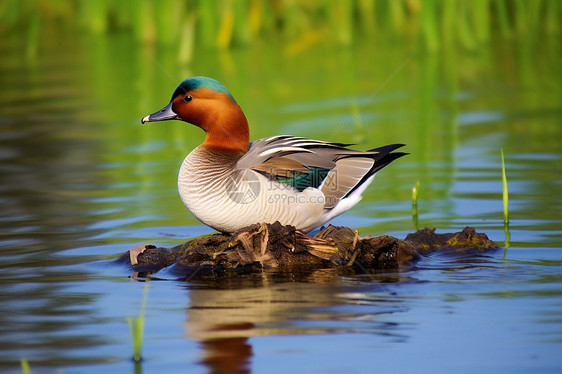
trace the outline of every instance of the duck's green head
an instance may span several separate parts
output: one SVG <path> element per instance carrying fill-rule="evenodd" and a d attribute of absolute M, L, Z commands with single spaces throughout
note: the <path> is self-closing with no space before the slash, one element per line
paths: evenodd
<path fill-rule="evenodd" d="M 216 80 L 208 77 L 198 76 L 185 79 L 177 85 L 173 93 L 169 104 L 160 110 L 143 118 L 140 123 L 178 119 L 198 125 L 190 120 L 192 115 L 181 116 L 184 112 L 186 115 L 190 108 L 192 113 L 194 105 L 189 105 L 193 99 L 204 100 L 214 99 L 215 100 L 221 100 L 230 99 L 231 103 L 236 104 L 236 101 L 226 87 Z"/>
<path fill-rule="evenodd" d="M 183 95 L 189 92 L 194 91 L 198 89 L 205 88 L 217 93 L 227 94 L 234 102 L 236 102 L 232 95 L 226 88 L 226 87 L 216 80 L 211 78 L 202 76 L 188 78 L 181 82 L 176 88 L 173 93 L 171 100 L 172 102 L 178 95 Z"/>
<path fill-rule="evenodd" d="M 192 123 L 198 126 L 200 125 L 192 121 L 200 118 L 201 106 L 192 105 L 192 101 L 197 100 L 201 105 L 203 101 L 213 100 L 216 103 L 206 103 L 211 104 L 211 108 L 205 108 L 208 110 L 215 106 L 233 105 L 237 105 L 234 98 L 222 83 L 212 78 L 204 77 L 192 77 L 184 80 L 177 86 L 168 105 L 158 111 L 151 114 L 142 119 L 141 123 L 149 122 L 164 121 L 172 119 L 177 119 Z"/>
<path fill-rule="evenodd" d="M 170 103 L 160 110 L 143 118 L 141 123 L 176 119 L 191 123 L 205 130 L 207 137 L 203 145 L 216 148 L 234 148 L 245 151 L 249 143 L 248 127 L 245 116 L 233 97 L 226 87 L 216 80 L 211 78 L 199 76 L 186 79 L 175 88 Z"/>

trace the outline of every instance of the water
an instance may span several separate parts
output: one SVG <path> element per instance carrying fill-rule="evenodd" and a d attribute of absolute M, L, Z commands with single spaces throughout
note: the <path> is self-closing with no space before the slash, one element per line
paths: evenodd
<path fill-rule="evenodd" d="M 330 372 L 334 373 L 393 372 L 559 372 L 562 367 L 562 216 L 561 209 L 562 123 L 561 57 L 559 45 L 548 40 L 531 50 L 524 42 L 497 41 L 478 52 L 448 51 L 427 55 L 395 41 L 376 45 L 364 41 L 349 49 L 320 44 L 295 55 L 274 44 L 224 52 L 198 50 L 192 66 L 179 66 L 172 50 L 144 47 L 122 36 L 90 39 L 70 36 L 44 42 L 36 58 L 26 59 L 25 40 L 15 35 L 0 43 L 0 202 L 0 284 L 0 369 L 18 374 L 20 357 L 26 357 L 34 373 L 153 372 Z M 387 233 L 401 238 L 417 228 L 411 217 L 411 188 L 420 180 L 418 227 L 437 227 L 439 232 L 459 231 L 468 224 L 487 234 L 503 247 L 481 255 L 435 254 L 422 259 L 413 270 L 399 273 L 359 274 L 331 269 L 291 277 L 273 272 L 233 277 L 150 282 L 142 366 L 134 368 L 126 316 L 137 316 L 145 283 L 130 280 L 131 270 L 110 260 L 133 246 L 148 242 L 171 246 L 212 231 L 188 215 L 176 192 L 176 177 L 182 158 L 203 140 L 201 130 L 180 122 L 140 125 L 140 118 L 164 106 L 178 81 L 192 75 L 209 75 L 225 83 L 248 115 L 253 139 L 284 133 L 326 140 L 355 143 L 362 149 L 401 141 L 409 154 L 381 172 L 358 206 L 332 223 L 357 228 L 362 235 Z M 501 194 L 500 149 L 504 148 L 510 194 L 510 243 L 505 243 Z"/>

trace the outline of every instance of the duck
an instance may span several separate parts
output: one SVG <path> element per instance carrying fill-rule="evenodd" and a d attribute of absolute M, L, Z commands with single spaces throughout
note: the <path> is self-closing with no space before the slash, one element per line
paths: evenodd
<path fill-rule="evenodd" d="M 277 135 L 250 142 L 249 126 L 245 114 L 232 95 L 223 84 L 212 78 L 197 76 L 188 78 L 179 83 L 173 92 L 170 102 L 163 108 L 142 118 L 141 123 L 174 120 L 179 120 L 195 125 L 205 132 L 205 140 L 187 155 L 180 168 L 178 178 L 178 189 L 181 200 L 194 217 L 209 227 L 224 233 L 233 233 L 256 223 L 279 223 L 293 226 L 299 231 L 307 233 L 323 225 L 351 208 L 360 201 L 363 193 L 380 170 L 395 160 L 407 154 L 402 152 L 393 152 L 405 144 L 392 144 L 364 151 L 349 148 L 352 144 L 322 141 L 287 135 Z"/>

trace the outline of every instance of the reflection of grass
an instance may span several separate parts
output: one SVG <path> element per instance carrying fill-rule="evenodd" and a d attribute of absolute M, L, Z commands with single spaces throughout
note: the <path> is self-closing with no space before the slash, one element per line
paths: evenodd
<path fill-rule="evenodd" d="M 421 182 L 417 181 L 415 186 L 412 189 L 412 203 L 413 207 L 417 207 L 418 196 L 419 192 L 419 187 L 420 183 Z"/>
<path fill-rule="evenodd" d="M 143 296 L 141 303 L 139 315 L 137 318 L 131 317 L 127 317 L 127 321 L 129 325 L 130 329 L 132 342 L 133 346 L 133 359 L 137 362 L 141 361 L 141 352 L 145 317 L 145 313 L 148 295 L 149 283 L 147 280 L 144 287 Z"/>
<path fill-rule="evenodd" d="M 418 208 L 417 208 L 419 189 L 420 183 L 421 182 L 417 181 L 415 186 L 412 189 L 412 216 L 416 230 L 418 227 Z"/>
<path fill-rule="evenodd" d="M 508 223 L 509 221 L 508 204 L 508 191 L 506 175 L 504 157 L 504 153 L 502 148 L 501 150 L 502 170 L 503 200 L 503 205 L 504 223 Z"/>
<path fill-rule="evenodd" d="M 505 247 L 504 258 L 507 254 L 507 251 L 510 245 L 509 219 L 508 204 L 508 191 L 506 175 L 503 149 L 501 149 L 502 171 L 502 184 L 503 202 L 504 224 L 504 230 L 506 239 L 505 240 Z"/>
<path fill-rule="evenodd" d="M 501 36 L 507 37 L 513 34 L 536 36 L 543 32 L 557 34 L 560 30 L 559 20 L 562 10 L 557 1 L 540 0 L 528 1 L 494 0 L 455 1 L 447 0 L 390 0 L 384 1 L 354 0 L 333 2 L 328 0 L 278 1 L 263 0 L 183 1 L 161 0 L 124 0 L 120 1 L 62 0 L 54 2 L 10 0 L 3 0 L 0 12 L 3 21 L 0 27 L 0 37 L 19 27 L 26 27 L 29 38 L 28 53 L 33 55 L 37 48 L 37 38 L 42 35 L 50 35 L 42 29 L 73 29 L 95 34 L 107 34 L 119 31 L 129 31 L 140 41 L 165 45 L 183 44 L 181 53 L 184 60 L 186 43 L 194 33 L 195 41 L 210 46 L 224 48 L 252 43 L 260 36 L 268 37 L 279 36 L 292 43 L 312 31 L 320 32 L 327 41 L 332 40 L 341 45 L 349 45 L 358 37 L 390 33 L 411 39 L 422 39 L 427 49 L 439 49 L 442 44 L 459 43 L 468 48 L 474 48 L 491 40 L 491 32 L 496 28 Z"/>

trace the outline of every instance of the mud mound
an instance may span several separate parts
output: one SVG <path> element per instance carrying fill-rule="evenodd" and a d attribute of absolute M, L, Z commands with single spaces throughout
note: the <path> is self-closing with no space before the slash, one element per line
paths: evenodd
<path fill-rule="evenodd" d="M 212 234 L 197 238 L 170 249 L 154 246 L 150 244 L 136 247 L 129 250 L 119 260 L 130 264 L 134 271 L 145 275 L 173 266 L 176 274 L 187 274 L 203 270 L 215 272 L 234 270 L 239 271 L 257 271 L 263 268 L 275 268 L 281 271 L 291 272 L 297 269 L 325 267 L 350 267 L 355 266 L 375 270 L 396 270 L 413 264 L 422 256 L 437 251 L 451 251 L 455 253 L 478 252 L 498 248 L 485 234 L 476 232 L 473 228 L 467 227 L 459 233 L 436 234 L 434 229 L 424 229 L 408 235 L 403 241 L 392 236 L 360 237 L 356 231 L 349 228 L 332 226 L 324 227 L 314 236 L 307 235 L 290 226 L 284 226 L 277 222 L 273 224 L 254 224 L 231 235 L 221 234 Z"/>

